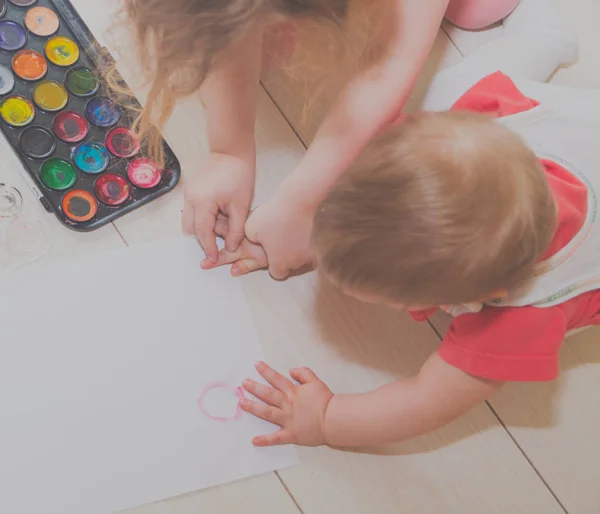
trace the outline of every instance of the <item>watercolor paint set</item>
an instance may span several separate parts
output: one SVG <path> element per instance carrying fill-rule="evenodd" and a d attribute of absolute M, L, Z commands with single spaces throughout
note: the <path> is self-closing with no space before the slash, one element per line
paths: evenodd
<path fill-rule="evenodd" d="M 99 71 L 107 58 L 69 0 L 0 0 L 0 128 L 39 190 L 43 206 L 69 228 L 79 231 L 94 230 L 147 203 L 175 187 L 181 175 L 179 162 L 170 147 L 164 142 L 166 166 L 160 167 L 144 155 L 144 148 L 130 130 L 131 120 L 127 110 L 112 101 Z"/>

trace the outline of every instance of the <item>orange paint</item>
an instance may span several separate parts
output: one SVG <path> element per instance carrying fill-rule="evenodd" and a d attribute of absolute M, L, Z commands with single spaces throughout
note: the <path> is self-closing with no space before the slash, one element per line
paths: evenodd
<path fill-rule="evenodd" d="M 85 222 L 90 220 L 96 215 L 98 207 L 98 203 L 92 194 L 87 191 L 81 190 L 72 190 L 65 194 L 62 200 L 62 209 L 67 218 L 75 222 Z"/>
<path fill-rule="evenodd" d="M 24 80 L 33 81 L 38 80 L 45 76 L 48 69 L 48 64 L 45 58 L 39 53 L 33 50 L 26 49 L 18 52 L 12 59 L 12 67 L 16 75 Z"/>

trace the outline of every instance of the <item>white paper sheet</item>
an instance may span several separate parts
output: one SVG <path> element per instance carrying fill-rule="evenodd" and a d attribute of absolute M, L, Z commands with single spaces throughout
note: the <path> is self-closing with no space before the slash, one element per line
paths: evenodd
<path fill-rule="evenodd" d="M 13 514 L 105 514 L 295 464 L 297 456 L 292 448 L 258 449 L 251 447 L 251 437 L 274 428 L 237 411 L 236 388 L 244 377 L 255 376 L 254 362 L 263 356 L 241 286 L 224 269 L 205 273 L 199 268 L 200 250 L 194 241 L 179 240 L 158 245 L 124 250 L 51 265 L 41 262 L 0 279 L 0 513 Z M 215 419 L 206 416 L 199 401 Z"/>

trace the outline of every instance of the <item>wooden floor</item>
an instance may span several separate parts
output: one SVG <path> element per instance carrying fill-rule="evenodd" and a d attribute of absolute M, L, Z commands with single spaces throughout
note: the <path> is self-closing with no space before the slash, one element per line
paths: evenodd
<path fill-rule="evenodd" d="M 410 442 L 377 449 L 367 448 L 354 452 L 341 452 L 326 448 L 300 449 L 301 466 L 141 508 L 129 514 L 265 513 L 282 514 L 364 514 L 404 513 L 443 514 L 599 514 L 600 502 L 600 331 L 591 330 L 568 339 L 562 353 L 562 378 L 551 384 L 507 386 L 498 396 L 442 430 Z M 312 366 L 336 391 L 357 392 L 373 388 L 397 376 L 413 375 L 437 344 L 448 320 L 439 316 L 431 325 L 412 322 L 407 315 L 360 304 L 343 296 L 309 275 L 278 284 L 262 273 L 243 280 L 268 360 L 282 369 L 300 365 Z M 267 77 L 261 96 L 257 132 L 259 155 L 258 200 L 264 199 L 299 161 L 315 127 L 301 123 L 299 98 L 280 77 Z M 49 219 L 54 249 L 49 259 L 68 254 L 94 252 L 124 245 L 136 245 L 178 234 L 183 194 L 180 186 L 174 193 L 91 235 L 70 233 Z M 565 13 L 579 31 L 582 45 L 582 60 L 573 68 L 559 72 L 554 80 L 564 83 L 600 87 L 600 65 L 598 61 L 600 5 L 599 0 L 561 0 Z M 165 133 L 188 173 L 196 170 L 206 150 L 202 109 L 192 98 L 179 106 Z M 430 62 L 409 105 L 414 109 L 431 73 L 462 58 L 447 33 L 457 40 L 474 36 L 447 29 L 440 32 Z M 75 5 L 97 36 L 111 49 L 110 38 L 102 36 L 111 19 L 96 0 L 74 0 Z M 18 160 L 4 144 L 0 148 L 6 169 L 0 178 L 23 188 L 18 173 Z M 135 76 L 135 69 L 127 55 L 116 55 L 125 79 Z"/>

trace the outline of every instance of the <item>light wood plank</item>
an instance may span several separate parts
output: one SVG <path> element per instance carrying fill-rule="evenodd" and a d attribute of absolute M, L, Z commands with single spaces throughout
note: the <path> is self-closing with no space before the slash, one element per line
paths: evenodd
<path fill-rule="evenodd" d="M 243 481 L 206 490 L 201 493 L 193 493 L 154 504 L 123 512 L 123 514 L 252 514 L 297 514 L 301 512 L 296 506 L 274 473 L 258 477 L 254 477 Z"/>

